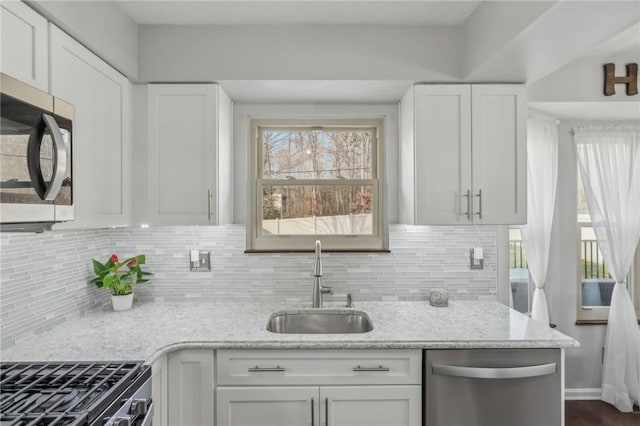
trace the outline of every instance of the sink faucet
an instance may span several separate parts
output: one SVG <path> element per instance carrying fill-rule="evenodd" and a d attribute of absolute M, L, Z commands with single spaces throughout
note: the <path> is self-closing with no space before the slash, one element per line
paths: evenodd
<path fill-rule="evenodd" d="M 323 287 L 321 280 L 322 275 L 321 244 L 320 240 L 316 240 L 315 245 L 315 264 L 313 274 L 314 280 L 312 294 L 312 308 L 322 308 L 323 302 L 322 295 L 328 293 L 333 295 L 333 291 L 331 287 Z"/>

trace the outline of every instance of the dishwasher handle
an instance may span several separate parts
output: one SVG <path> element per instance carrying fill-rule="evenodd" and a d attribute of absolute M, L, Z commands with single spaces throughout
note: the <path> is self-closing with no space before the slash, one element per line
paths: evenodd
<path fill-rule="evenodd" d="M 517 367 L 488 368 L 482 367 L 474 367 L 458 366 L 439 364 L 432 364 L 432 373 L 435 375 L 440 375 L 467 378 L 490 379 L 510 379 L 534 377 L 549 375 L 557 373 L 557 367 L 556 363 Z"/>

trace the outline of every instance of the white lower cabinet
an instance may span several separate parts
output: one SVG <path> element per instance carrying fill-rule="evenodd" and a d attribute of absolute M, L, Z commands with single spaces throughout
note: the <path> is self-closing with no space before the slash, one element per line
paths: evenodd
<path fill-rule="evenodd" d="M 219 350 L 217 356 L 217 375 L 216 402 L 217 426 L 267 426 L 272 425 L 321 426 L 420 426 L 422 413 L 421 386 L 421 352 L 417 350 Z"/>
<path fill-rule="evenodd" d="M 421 422 L 421 386 L 417 385 L 410 386 L 401 385 L 397 386 L 358 386 L 320 387 L 320 425 L 335 426 L 419 426 Z"/>
<path fill-rule="evenodd" d="M 196 349 L 192 350 L 183 350 L 172 352 L 167 355 L 167 424 L 171 426 L 201 426 L 214 424 L 214 351 L 205 349 Z M 157 425 L 154 417 L 154 425 Z"/>
<path fill-rule="evenodd" d="M 153 417 L 153 424 L 159 426 L 164 426 L 168 425 L 167 410 L 168 397 L 167 396 L 168 387 L 167 378 L 167 355 L 162 355 L 151 364 L 152 374 L 152 399 L 154 408 Z"/>
<path fill-rule="evenodd" d="M 319 425 L 319 417 L 318 400 L 319 396 L 318 387 L 291 387 L 257 386 L 255 387 L 218 387 L 216 392 L 217 400 L 217 425 L 252 426 L 292 426 Z"/>
<path fill-rule="evenodd" d="M 353 426 L 419 426 L 421 419 L 421 389 L 420 385 L 408 386 L 396 386 L 272 387 L 267 386 L 245 387 L 218 387 L 217 392 L 217 426 L 301 426 L 310 425 Z"/>

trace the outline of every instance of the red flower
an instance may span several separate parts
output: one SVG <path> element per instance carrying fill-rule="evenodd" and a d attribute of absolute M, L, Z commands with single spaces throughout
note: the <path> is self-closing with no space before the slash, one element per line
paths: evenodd
<path fill-rule="evenodd" d="M 110 258 L 111 262 L 114 262 L 112 263 L 117 264 L 119 260 L 116 254 L 112 254 L 112 256 Z"/>
<path fill-rule="evenodd" d="M 132 258 L 127 264 L 127 265 L 129 268 L 133 268 L 137 266 L 138 264 L 138 262 L 136 258 Z"/>

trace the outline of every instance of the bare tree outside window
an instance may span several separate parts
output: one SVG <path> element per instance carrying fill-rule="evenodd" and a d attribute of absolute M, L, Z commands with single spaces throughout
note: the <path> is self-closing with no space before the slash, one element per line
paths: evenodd
<path fill-rule="evenodd" d="M 257 237 L 326 235 L 324 236 L 358 236 L 379 237 L 379 187 L 377 157 L 379 124 L 368 126 L 355 125 L 345 126 L 326 124 L 322 126 L 310 125 L 258 125 L 255 130 L 258 149 L 259 167 L 257 177 Z"/>
<path fill-rule="evenodd" d="M 262 234 L 292 235 L 307 234 L 338 234 L 351 235 L 372 233 L 373 189 L 372 185 L 350 185 L 349 180 L 371 179 L 373 175 L 372 158 L 372 142 L 375 129 L 330 129 L 326 130 L 274 128 L 261 128 L 259 133 L 261 138 L 263 161 L 262 177 L 265 181 L 284 179 L 289 181 L 287 185 L 263 185 Z M 295 182 L 303 180 L 338 180 L 342 185 L 310 185 Z"/>

